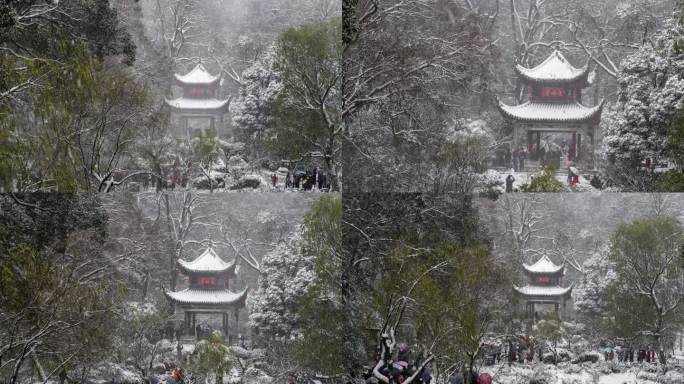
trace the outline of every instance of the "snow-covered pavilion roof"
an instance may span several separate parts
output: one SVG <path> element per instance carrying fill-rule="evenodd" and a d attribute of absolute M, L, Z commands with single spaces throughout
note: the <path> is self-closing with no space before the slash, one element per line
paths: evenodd
<path fill-rule="evenodd" d="M 558 286 L 541 286 L 527 285 L 522 287 L 514 286 L 514 290 L 519 293 L 526 296 L 559 297 L 569 295 L 572 290 L 573 284 L 566 288 Z"/>
<path fill-rule="evenodd" d="M 215 76 L 210 74 L 204 67 L 201 63 L 198 63 L 191 71 L 184 75 L 174 74 L 177 81 L 183 84 L 192 85 L 205 85 L 212 84 L 220 80 L 220 75 Z"/>
<path fill-rule="evenodd" d="M 531 265 L 523 264 L 524 269 L 531 273 L 550 274 L 554 274 L 560 272 L 564 269 L 564 264 L 558 265 L 554 263 L 544 254 L 538 261 Z"/>
<path fill-rule="evenodd" d="M 244 306 L 248 290 L 246 287 L 242 292 L 234 293 L 226 289 L 218 290 L 205 290 L 189 288 L 176 292 L 170 291 L 165 291 L 165 295 L 172 301 L 183 304 L 199 304 L 222 305 L 235 305 Z"/>
<path fill-rule="evenodd" d="M 532 68 L 528 68 L 518 64 L 515 68 L 518 74 L 525 79 L 529 81 L 545 81 L 557 83 L 561 82 L 563 83 L 574 82 L 586 76 L 589 72 L 589 67 L 588 62 L 585 66 L 578 68 L 574 67 L 559 51 L 554 51 L 548 58 L 538 65 Z"/>
<path fill-rule="evenodd" d="M 186 261 L 181 259 L 177 260 L 179 266 L 185 273 L 198 273 L 219 274 L 234 271 L 237 259 L 234 259 L 232 262 L 228 263 L 222 260 L 215 252 L 212 247 L 208 247 L 200 256 L 191 261 Z"/>
<path fill-rule="evenodd" d="M 566 103 L 551 103 L 535 102 L 529 101 L 516 106 L 508 105 L 500 101 L 498 104 L 499 109 L 504 116 L 516 120 L 525 121 L 548 122 L 586 122 L 600 117 L 603 106 L 603 101 L 596 106 L 592 107 L 585 106 L 578 102 Z"/>
<path fill-rule="evenodd" d="M 181 97 L 179 98 L 170 100 L 168 99 L 165 100 L 167 104 L 171 107 L 175 109 L 181 110 L 200 110 L 209 112 L 214 111 L 224 110 L 230 100 L 220 100 L 213 98 L 209 99 L 191 98 L 185 98 Z"/>

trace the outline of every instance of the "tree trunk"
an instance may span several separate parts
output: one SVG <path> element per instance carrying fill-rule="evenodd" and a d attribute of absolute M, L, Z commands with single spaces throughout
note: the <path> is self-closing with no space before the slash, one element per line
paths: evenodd
<path fill-rule="evenodd" d="M 337 173 L 335 168 L 334 170 L 334 166 L 332 156 L 330 156 L 326 155 L 325 158 L 326 170 L 328 174 L 330 177 L 330 190 L 333 191 L 339 191 L 339 187 Z"/>
<path fill-rule="evenodd" d="M 660 363 L 664 366 L 667 364 L 667 358 L 665 352 L 665 347 L 663 344 L 663 339 L 660 334 L 660 330 L 659 330 L 655 337 L 656 344 L 658 347 L 658 359 Z"/>
<path fill-rule="evenodd" d="M 144 280 L 143 279 L 142 295 L 142 301 L 145 301 L 148 291 L 150 276 L 150 272 L 146 270 Z"/>
<path fill-rule="evenodd" d="M 469 356 L 468 359 L 468 367 L 467 376 L 465 379 L 465 383 L 468 384 L 477 384 L 472 382 L 473 371 L 474 361 L 474 356 Z"/>

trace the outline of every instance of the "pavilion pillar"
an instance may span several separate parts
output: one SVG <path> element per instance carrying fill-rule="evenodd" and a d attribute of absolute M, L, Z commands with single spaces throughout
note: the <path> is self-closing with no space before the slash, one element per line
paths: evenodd
<path fill-rule="evenodd" d="M 596 131 L 596 127 L 593 127 L 592 131 L 593 131 L 590 136 L 590 140 L 592 152 L 592 168 L 596 169 L 596 154 L 595 141 Z"/>
<path fill-rule="evenodd" d="M 581 140 L 582 136 L 581 133 L 577 133 L 576 135 L 577 135 L 576 151 L 577 153 L 576 158 L 578 158 L 578 160 L 581 156 Z"/>
<path fill-rule="evenodd" d="M 239 329 L 239 309 L 236 308 L 234 312 L 235 321 L 234 326 L 234 332 L 237 336 L 238 335 L 240 334 Z"/>
<path fill-rule="evenodd" d="M 569 159 L 567 160 L 574 161 L 576 158 L 576 154 L 577 154 L 576 150 L 577 134 L 576 132 L 573 132 L 571 138 L 571 142 L 569 148 Z"/>
<path fill-rule="evenodd" d="M 558 316 L 559 314 L 559 304 L 557 301 L 556 303 L 554 303 L 555 312 Z"/>
<path fill-rule="evenodd" d="M 227 318 L 226 313 L 224 312 L 222 312 L 222 329 L 223 333 L 227 340 L 228 335 Z"/>
<path fill-rule="evenodd" d="M 182 122 L 181 125 L 183 132 L 187 137 L 188 133 L 188 120 L 187 116 L 182 116 L 181 119 Z"/>
<path fill-rule="evenodd" d="M 532 153 L 533 137 L 535 133 L 536 132 L 531 131 L 527 131 L 527 136 L 526 149 L 528 153 Z"/>
<path fill-rule="evenodd" d="M 537 131 L 536 142 L 536 151 L 538 154 L 541 148 L 541 131 Z"/>
<path fill-rule="evenodd" d="M 513 147 L 511 148 L 511 152 L 512 151 L 518 148 L 518 143 L 519 129 L 518 124 L 514 124 L 513 141 Z"/>
<path fill-rule="evenodd" d="M 187 334 L 190 332 L 191 328 L 191 323 L 190 312 L 185 311 L 184 314 L 184 320 L 183 327 L 185 331 L 186 335 Z"/>
<path fill-rule="evenodd" d="M 192 333 L 196 339 L 198 335 L 197 336 L 196 318 L 196 313 L 194 312 L 191 313 L 192 319 Z"/>

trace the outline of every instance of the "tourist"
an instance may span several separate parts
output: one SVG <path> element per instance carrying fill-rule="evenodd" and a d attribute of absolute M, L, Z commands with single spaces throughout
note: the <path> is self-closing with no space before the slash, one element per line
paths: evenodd
<path fill-rule="evenodd" d="M 273 173 L 271 177 L 272 185 L 275 189 L 277 182 L 277 177 L 276 173 Z"/>
<path fill-rule="evenodd" d="M 324 183 L 325 177 L 325 175 L 321 173 L 319 173 L 318 179 L 317 181 L 319 190 L 323 190 L 325 186 L 325 181 Z"/>
<path fill-rule="evenodd" d="M 505 182 L 506 180 L 506 193 L 510 193 L 513 192 L 513 186 L 515 179 L 513 175 L 511 174 L 510 174 L 506 177 Z"/>
<path fill-rule="evenodd" d="M 183 384 L 185 375 L 183 369 L 179 367 L 175 367 L 172 373 L 171 377 L 167 378 L 166 383 L 169 384 Z"/>
<path fill-rule="evenodd" d="M 480 373 L 477 379 L 477 384 L 492 384 L 492 378 L 490 374 L 488 373 Z"/>

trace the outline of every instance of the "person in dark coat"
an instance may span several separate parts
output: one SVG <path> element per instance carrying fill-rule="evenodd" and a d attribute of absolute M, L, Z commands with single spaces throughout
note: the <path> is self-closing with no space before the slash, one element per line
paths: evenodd
<path fill-rule="evenodd" d="M 521 148 L 518 153 L 519 163 L 519 169 L 520 171 L 524 171 L 524 164 L 526 156 L 526 153 L 524 148 Z"/>
<path fill-rule="evenodd" d="M 507 167 L 511 167 L 511 151 L 507 149 L 505 150 L 504 151 L 504 166 Z"/>
<path fill-rule="evenodd" d="M 513 175 L 509 174 L 506 178 L 505 180 L 506 184 L 506 193 L 510 193 L 513 192 L 513 186 L 515 179 Z"/>
<path fill-rule="evenodd" d="M 325 174 L 319 172 L 318 177 L 318 189 L 321 190 L 325 188 Z"/>

